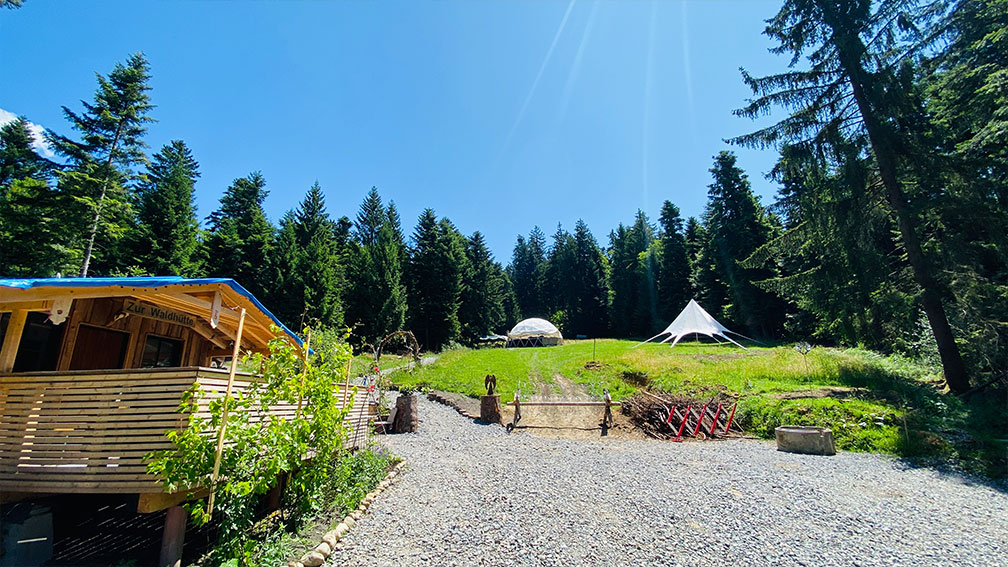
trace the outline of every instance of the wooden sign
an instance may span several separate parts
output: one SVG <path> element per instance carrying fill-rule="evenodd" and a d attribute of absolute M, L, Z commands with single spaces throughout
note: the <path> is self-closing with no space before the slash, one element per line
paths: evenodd
<path fill-rule="evenodd" d="M 158 320 L 187 327 L 194 327 L 196 323 L 196 319 L 194 316 L 184 312 L 163 308 L 155 305 L 144 303 L 131 299 L 124 300 L 123 312 L 125 313 Z"/>

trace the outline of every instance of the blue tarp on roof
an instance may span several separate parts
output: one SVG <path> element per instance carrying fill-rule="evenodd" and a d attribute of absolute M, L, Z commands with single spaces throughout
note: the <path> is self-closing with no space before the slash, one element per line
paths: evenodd
<path fill-rule="evenodd" d="M 300 346 L 302 346 L 302 339 L 288 328 L 275 316 L 252 294 L 234 280 L 229 278 L 185 278 L 177 276 L 155 276 L 151 277 L 117 277 L 95 278 L 52 278 L 0 279 L 0 287 L 4 287 L 20 289 L 29 289 L 39 287 L 65 287 L 69 288 L 92 287 L 138 287 L 153 288 L 167 286 L 175 286 L 219 284 L 225 285 L 249 300 L 258 309 L 268 317 Z"/>

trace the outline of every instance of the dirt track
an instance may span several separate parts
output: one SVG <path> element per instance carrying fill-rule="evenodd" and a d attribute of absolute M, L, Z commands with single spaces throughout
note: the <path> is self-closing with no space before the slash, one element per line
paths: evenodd
<path fill-rule="evenodd" d="M 618 407 L 613 408 L 614 427 L 603 430 L 602 423 L 604 408 L 600 406 L 577 407 L 565 406 L 556 407 L 542 406 L 524 406 L 522 410 L 522 418 L 518 424 L 516 431 L 525 431 L 542 437 L 564 439 L 598 439 L 602 438 L 623 439 L 644 439 L 645 435 L 621 414 Z M 552 378 L 552 384 L 545 380 L 539 380 L 535 385 L 537 392 L 534 396 L 534 401 L 555 401 L 568 400 L 601 401 L 597 398 L 592 398 L 583 387 L 556 372 Z M 511 423 L 513 419 L 513 406 L 504 406 L 501 413 L 505 423 Z"/>

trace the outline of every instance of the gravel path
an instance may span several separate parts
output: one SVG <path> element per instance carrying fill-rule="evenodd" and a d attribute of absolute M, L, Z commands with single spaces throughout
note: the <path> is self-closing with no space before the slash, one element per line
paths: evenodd
<path fill-rule="evenodd" d="M 876 455 L 842 453 L 830 458 L 779 453 L 771 443 L 750 441 L 674 443 L 651 441 L 570 441 L 540 438 L 526 433 L 507 434 L 502 427 L 475 425 L 449 408 L 420 399 L 420 432 L 383 438 L 384 445 L 407 460 L 403 475 L 373 503 L 369 512 L 341 543 L 330 559 L 334 564 L 359 566 L 464 565 L 510 566 L 765 565 L 923 566 L 938 565 L 1008 565 L 1008 492 L 930 469 L 908 469 L 896 460 Z"/>

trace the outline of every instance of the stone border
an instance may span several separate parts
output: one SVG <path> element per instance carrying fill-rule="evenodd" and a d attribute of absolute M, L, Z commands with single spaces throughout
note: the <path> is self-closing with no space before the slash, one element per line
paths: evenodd
<path fill-rule="evenodd" d="M 318 567 L 324 564 L 326 560 L 334 551 L 339 540 L 343 538 L 356 524 L 367 511 L 369 507 L 379 494 L 389 487 L 401 471 L 405 463 L 401 460 L 387 473 L 383 479 L 373 491 L 367 494 L 360 504 L 358 508 L 345 517 L 337 527 L 324 535 L 321 542 L 313 549 L 304 555 L 297 561 L 288 562 L 287 567 Z"/>
<path fill-rule="evenodd" d="M 433 390 L 427 393 L 427 397 L 431 400 L 453 408 L 462 416 L 472 420 L 477 420 L 480 418 L 479 409 L 479 401 L 467 397 L 459 394 Z"/>

